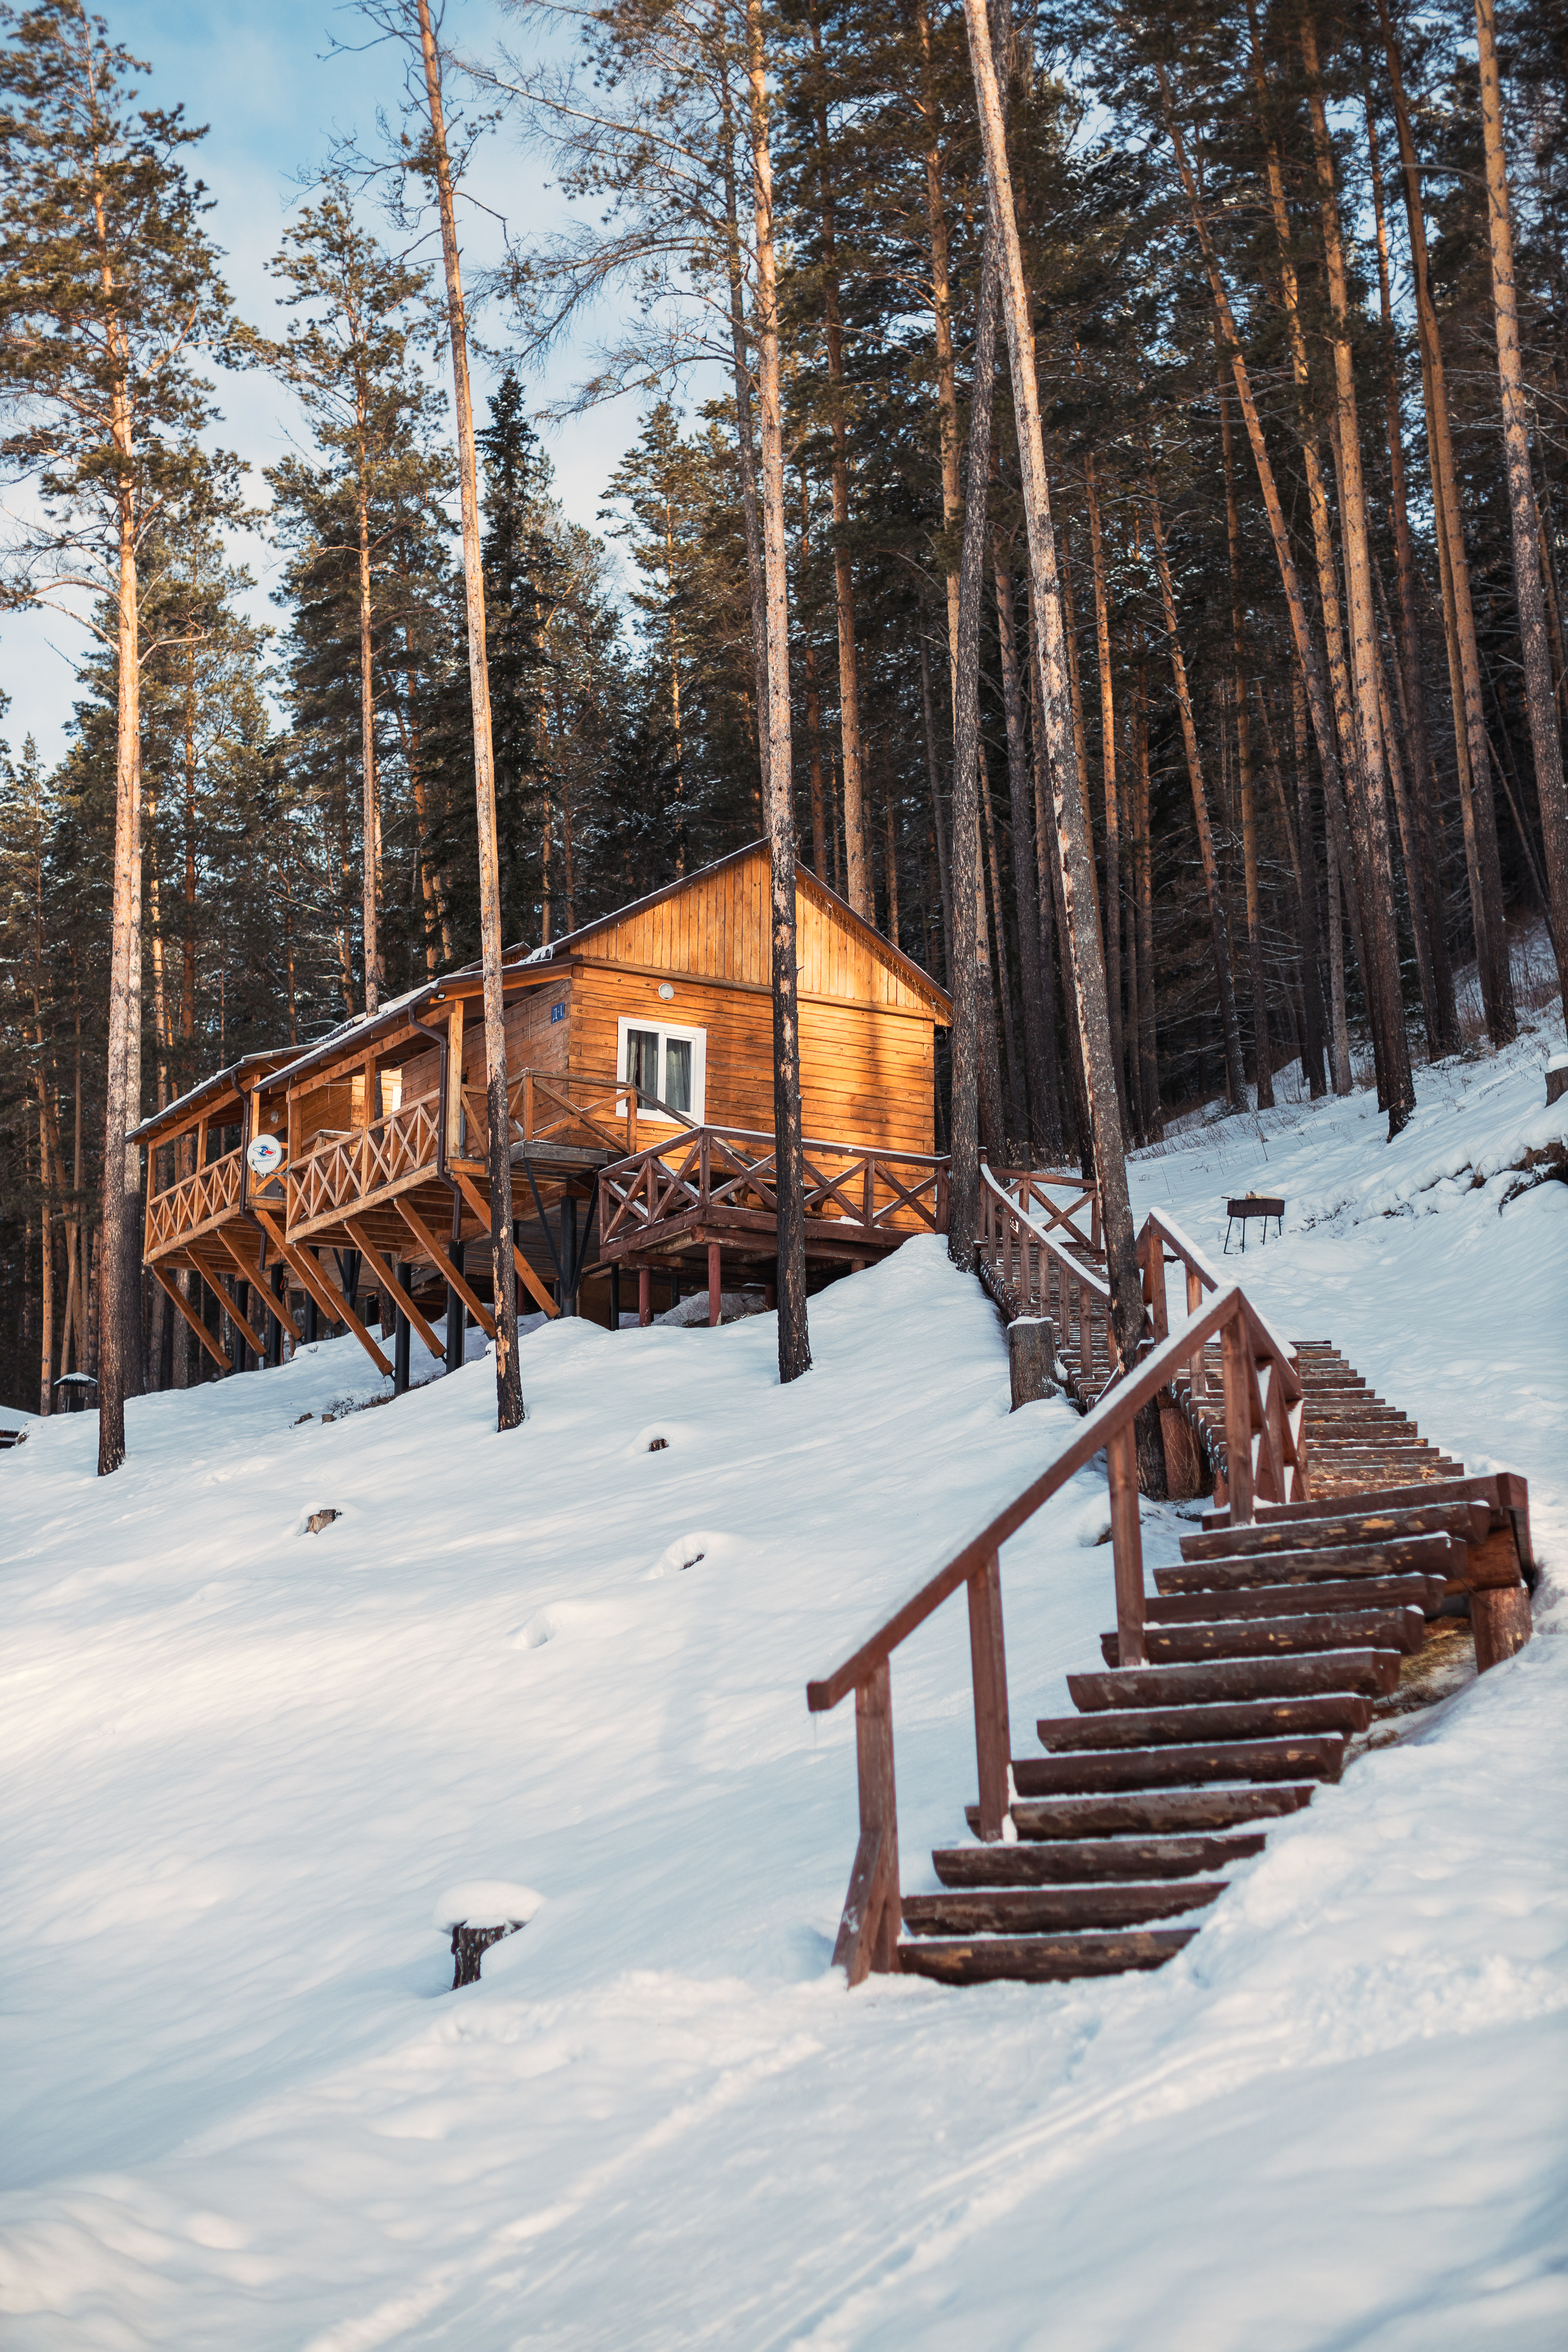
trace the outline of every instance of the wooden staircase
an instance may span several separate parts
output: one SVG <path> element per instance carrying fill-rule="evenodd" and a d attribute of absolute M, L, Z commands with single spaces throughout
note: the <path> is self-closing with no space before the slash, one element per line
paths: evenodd
<path fill-rule="evenodd" d="M 872 1969 L 916 1973 L 957 1985 L 1003 1979 L 1046 1981 L 1159 1968 L 1186 1946 L 1237 1866 L 1262 1851 L 1270 1823 L 1306 1807 L 1383 1715 L 1404 1710 L 1401 1688 L 1437 1618 L 1469 1620 L 1481 1672 L 1529 1641 L 1533 1577 L 1526 1481 L 1511 1473 L 1471 1476 L 1375 1394 L 1327 1340 L 1291 1345 L 1156 1212 L 1138 1238 L 1151 1337 L 1130 1371 L 1117 1362 L 1093 1227 L 1080 1222 L 1085 1196 L 1063 1202 L 1061 1180 L 1022 1179 L 1014 1201 L 989 1177 L 979 1242 L 982 1280 L 1009 1315 L 1061 1315 L 1060 1356 L 1087 1418 L 1051 1466 L 806 1696 L 816 1712 L 855 1692 L 862 1830 L 834 1957 L 854 1984 Z M 1103 1666 L 1066 1677 L 1076 1714 L 1039 1721 L 1040 1755 L 1011 1755 L 1001 1604 L 999 1546 L 1103 1448 L 1108 1467 L 1117 1626 L 1102 1636 Z M 939 1893 L 904 1896 L 899 1884 L 889 1661 L 895 1647 L 962 1584 L 968 1597 L 979 1802 L 965 1809 L 975 1843 L 934 1851 Z M 1135 1415 L 1157 1403 L 1167 1450 L 1214 1480 L 1214 1506 L 1145 1595 L 1134 1449 Z M 1168 1244 L 1186 1267 L 1188 1326 L 1169 1334 L 1164 1288 Z"/>
<path fill-rule="evenodd" d="M 1419 1650 L 1452 1579 L 1462 1579 L 1468 1547 L 1490 1535 L 1490 1512 L 1483 1502 L 1383 1507 L 1365 1506 L 1330 1516 L 1199 1531 L 1182 1538 L 1183 1566 L 1155 1571 L 1155 1596 L 1145 1601 L 1145 1664 L 1122 1669 L 1118 1633 L 1102 1636 L 1106 1670 L 1068 1675 L 1075 1715 L 1038 1724 L 1045 1759 L 1014 1759 L 1011 1822 L 1018 1842 L 938 1849 L 932 1859 L 946 1893 L 904 1898 L 900 1968 L 957 1984 L 1003 1978 L 1050 1980 L 1159 1967 L 1187 1944 L 1235 1865 L 1263 1850 L 1268 1822 L 1308 1805 L 1318 1782 L 1338 1780 L 1350 1740 L 1369 1729 L 1377 1702 L 1396 1693 L 1402 1659 Z"/>

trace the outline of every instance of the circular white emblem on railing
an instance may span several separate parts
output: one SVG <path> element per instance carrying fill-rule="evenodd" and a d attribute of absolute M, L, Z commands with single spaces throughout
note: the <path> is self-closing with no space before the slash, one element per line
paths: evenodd
<path fill-rule="evenodd" d="M 267 1178 L 274 1174 L 281 1165 L 285 1157 L 284 1146 L 277 1136 L 270 1134 L 260 1134 L 253 1139 L 246 1150 L 246 1162 L 252 1173 L 257 1177 Z"/>

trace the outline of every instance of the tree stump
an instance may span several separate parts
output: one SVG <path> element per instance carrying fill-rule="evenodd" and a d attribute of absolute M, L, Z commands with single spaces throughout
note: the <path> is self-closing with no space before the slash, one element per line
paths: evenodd
<path fill-rule="evenodd" d="M 342 1515 L 336 1508 L 325 1508 L 313 1513 L 307 1518 L 306 1532 L 313 1535 L 320 1532 Z"/>
<path fill-rule="evenodd" d="M 527 1885 L 495 1880 L 464 1883 L 446 1891 L 434 1909 L 433 1925 L 441 1932 L 450 1934 L 455 1967 L 453 1990 L 480 1981 L 483 1953 L 494 1944 L 521 1928 L 534 1916 L 545 1898 Z"/>
<path fill-rule="evenodd" d="M 1011 1410 L 1058 1394 L 1058 1384 L 1055 1379 L 1055 1349 L 1053 1324 L 1049 1317 L 1022 1317 L 1007 1327 L 1011 1391 Z"/>
<path fill-rule="evenodd" d="M 1568 1090 L 1568 1055 L 1555 1055 L 1548 1063 L 1545 1073 L 1545 1101 L 1547 1106 L 1554 1105 Z"/>

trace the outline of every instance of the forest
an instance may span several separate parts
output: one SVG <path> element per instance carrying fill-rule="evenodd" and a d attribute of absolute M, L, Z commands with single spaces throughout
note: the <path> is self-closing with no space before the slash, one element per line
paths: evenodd
<path fill-rule="evenodd" d="M 422 0 L 364 0 L 366 31 L 406 47 L 410 103 L 373 146 L 344 142 L 286 215 L 273 260 L 282 329 L 265 336 L 231 302 L 202 177 L 205 131 L 74 0 L 0 15 L 0 457 L 8 482 L 0 598 L 84 622 L 67 754 L 50 768 L 29 738 L 0 745 L 0 1399 L 36 1410 L 130 1332 L 116 1393 L 197 1378 L 157 1298 L 116 1316 L 140 1281 L 131 1125 L 249 1051 L 298 1045 L 495 946 L 533 946 L 767 834 L 954 992 L 956 1029 L 938 1076 L 937 1139 L 1014 1165 L 1100 1164 L 1191 1112 L 1371 1085 L 1394 1135 L 1424 1062 L 1496 1050 L 1562 991 L 1568 924 L 1562 583 L 1568 514 L 1568 16 L 1553 0 L 1172 0 L 1163 8 L 975 0 L 612 0 L 599 7 L 513 5 L 492 50 Z M 459 294 L 451 193 L 484 143 L 544 162 L 571 215 L 545 233 L 509 216 L 504 257 Z M 598 530 L 567 520 L 547 454 L 552 420 L 633 393 L 641 429 L 606 475 Z M 223 382 L 258 371 L 298 403 L 308 436 L 259 478 L 220 445 Z M 244 518 L 279 552 L 268 623 L 231 550 Z M 469 425 L 462 323 L 468 299 L 495 370 Z M 583 363 L 547 398 L 545 370 L 569 346 Z"/>

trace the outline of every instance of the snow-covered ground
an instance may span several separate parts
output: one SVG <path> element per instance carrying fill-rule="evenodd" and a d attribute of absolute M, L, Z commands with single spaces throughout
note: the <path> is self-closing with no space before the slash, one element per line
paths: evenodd
<path fill-rule="evenodd" d="M 1075 1424 L 1060 1401 L 1009 1416 L 1005 1349 L 994 1311 L 921 1242 L 813 1304 L 813 1375 L 780 1391 L 770 1316 L 709 1329 L 538 1328 L 521 1349 L 528 1423 L 500 1438 L 483 1361 L 381 1411 L 337 1412 L 376 1392 L 351 1342 L 325 1344 L 284 1369 L 132 1405 L 127 1468 L 99 1483 L 91 1415 L 38 1424 L 0 1464 L 5 1895 L 0 1917 L 0 2340 L 9 2352 L 365 2352 L 381 2346 L 1071 2347 L 1071 2352 L 1448 2352 L 1559 2347 L 1568 2327 L 1563 2252 L 1568 1489 L 1568 1186 L 1457 1181 L 1535 1118 L 1541 1038 L 1502 1058 L 1418 1072 L 1419 1118 L 1392 1148 L 1368 1096 L 1194 1128 L 1134 1166 L 1136 1207 L 1159 1202 L 1218 1255 L 1227 1192 L 1278 1189 L 1290 1202 L 1283 1239 L 1227 1262 L 1287 1331 L 1332 1338 L 1450 1451 L 1526 1471 L 1547 1581 L 1530 1648 L 1356 1765 L 1239 1874 L 1187 1952 L 1157 1976 L 1052 1989 L 878 1980 L 849 1996 L 827 1967 L 856 1831 L 852 1710 L 808 1717 L 802 1685 L 1047 1458 Z M 1058 1706 L 1112 1612 L 1103 1480 L 1086 1472 L 1005 1553 L 1014 1739 Z M 904 1885 L 930 1885 L 928 1847 L 960 1837 L 973 1771 L 965 1613 L 955 1601 L 897 1654 L 894 1684 Z M 545 1900 L 460 1994 L 432 1909 L 461 1881 L 519 1881 Z M 1147 1510 L 1150 1559 L 1174 1556 L 1176 1514 Z"/>

